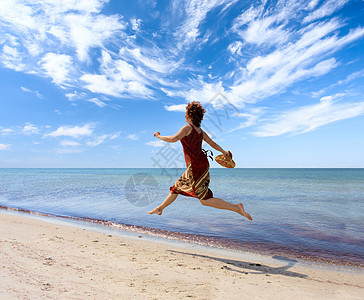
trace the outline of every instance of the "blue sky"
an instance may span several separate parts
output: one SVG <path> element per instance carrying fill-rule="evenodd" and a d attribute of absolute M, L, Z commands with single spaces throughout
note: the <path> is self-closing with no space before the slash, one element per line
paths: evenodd
<path fill-rule="evenodd" d="M 186 103 L 193 100 L 199 101 L 208 108 L 203 127 L 224 149 L 231 150 L 239 167 L 364 167 L 364 91 L 363 36 L 364 4 L 362 0 L 240 1 L 214 0 L 206 1 L 155 1 L 151 0 L 125 1 L 102 0 L 26 1 L 2 0 L 0 12 L 0 167 L 183 167 L 181 143 L 170 145 L 153 138 L 153 133 L 158 130 L 163 135 L 173 135 L 184 123 L 184 111 Z"/>

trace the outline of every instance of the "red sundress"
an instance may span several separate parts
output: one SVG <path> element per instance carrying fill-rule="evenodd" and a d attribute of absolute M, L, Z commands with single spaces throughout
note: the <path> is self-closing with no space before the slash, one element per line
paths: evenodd
<path fill-rule="evenodd" d="M 201 200 L 205 200 L 213 197 L 213 193 L 209 188 L 210 179 L 209 170 L 209 164 L 207 156 L 203 151 L 202 146 L 203 132 L 198 133 L 196 129 L 191 125 L 192 129 L 191 133 L 180 140 L 183 148 L 187 169 L 179 179 L 170 187 L 170 191 L 175 194 L 180 194 L 186 196 L 197 198 Z"/>

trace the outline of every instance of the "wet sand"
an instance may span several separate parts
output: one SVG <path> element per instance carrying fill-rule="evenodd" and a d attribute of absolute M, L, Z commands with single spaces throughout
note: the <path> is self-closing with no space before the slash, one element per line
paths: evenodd
<path fill-rule="evenodd" d="M 341 269 L 320 265 L 306 265 L 292 261 L 240 253 L 219 252 L 200 248 L 195 249 L 189 245 L 173 243 L 151 241 L 144 238 L 137 239 L 130 237 L 107 234 L 70 226 L 51 223 L 21 215 L 6 214 L 0 211 L 0 260 L 1 264 L 0 283 L 0 299 L 166 299 L 326 299 L 363 299 L 364 290 L 363 269 Z"/>

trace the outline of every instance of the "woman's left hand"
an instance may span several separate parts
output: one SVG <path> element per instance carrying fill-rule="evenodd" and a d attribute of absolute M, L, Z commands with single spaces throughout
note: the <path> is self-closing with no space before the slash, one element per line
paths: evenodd
<path fill-rule="evenodd" d="M 232 153 L 229 151 L 225 151 L 223 154 L 226 159 L 231 159 L 232 157 Z"/>
<path fill-rule="evenodd" d="M 160 132 L 156 132 L 154 133 L 154 137 L 155 137 L 159 138 L 160 134 Z"/>

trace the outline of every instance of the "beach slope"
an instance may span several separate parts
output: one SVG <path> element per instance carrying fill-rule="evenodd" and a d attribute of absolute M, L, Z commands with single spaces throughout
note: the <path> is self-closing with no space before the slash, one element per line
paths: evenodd
<path fill-rule="evenodd" d="M 241 254 L 232 255 L 215 253 L 211 251 L 189 247 L 177 244 L 160 243 L 142 238 L 121 237 L 64 225 L 60 225 L 20 215 L 14 215 L 0 212 L 0 299 L 135 299 L 359 299 L 363 299 L 363 273 L 341 271 L 323 267 L 313 267 L 282 260 L 278 260 L 267 263 L 265 259 L 254 258 Z"/>

